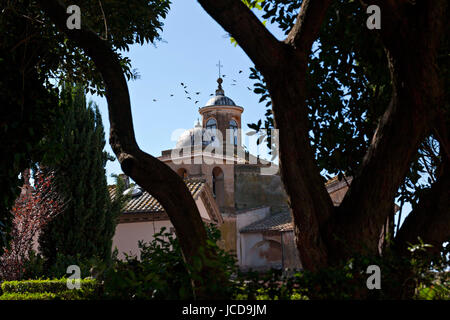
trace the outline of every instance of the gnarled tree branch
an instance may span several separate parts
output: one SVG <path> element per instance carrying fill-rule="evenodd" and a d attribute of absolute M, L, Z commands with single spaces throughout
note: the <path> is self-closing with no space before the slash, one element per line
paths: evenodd
<path fill-rule="evenodd" d="M 424 243 L 433 245 L 427 250 L 434 255 L 439 253 L 443 243 L 450 240 L 450 157 L 442 147 L 442 141 L 448 141 L 448 132 L 437 129 L 436 132 L 439 133 L 440 153 L 441 162 L 436 169 L 436 181 L 432 184 L 430 188 L 424 191 L 419 200 L 418 206 L 411 212 L 405 220 L 395 238 L 394 247 L 399 254 L 403 256 L 408 254 L 407 248 L 409 244 L 416 244 L 419 236 Z"/>
<path fill-rule="evenodd" d="M 413 157 L 424 138 L 430 133 L 431 126 L 443 102 L 443 93 L 442 82 L 438 75 L 436 57 L 445 17 L 445 1 L 422 1 L 415 4 L 408 2 L 378 1 L 382 15 L 381 37 L 387 51 L 393 86 L 392 99 L 380 122 L 358 172 L 339 210 L 339 234 L 345 234 L 351 230 L 357 240 L 353 249 L 361 250 L 364 245 L 370 252 L 375 252 L 381 228 L 390 212 L 394 197 L 405 176 Z"/>
<path fill-rule="evenodd" d="M 281 61 L 283 57 L 282 43 L 277 40 L 264 26 L 247 6 L 239 0 L 199 0 L 200 5 L 230 34 L 232 35 L 237 42 L 252 60 L 260 71 L 269 68 L 276 68 Z"/>
<path fill-rule="evenodd" d="M 321 23 L 317 23 L 318 21 L 322 21 L 325 17 L 328 8 L 333 0 L 317 0 L 311 1 L 307 0 L 302 2 L 302 5 L 299 13 L 297 16 L 296 21 L 293 27 L 290 31 L 285 41 L 287 43 L 299 50 L 309 54 L 313 43 L 315 40 L 321 26 Z"/>
<path fill-rule="evenodd" d="M 412 211 L 405 220 L 395 239 L 395 248 L 404 256 L 407 252 L 408 244 L 416 244 L 419 236 L 425 243 L 433 245 L 430 251 L 436 254 L 440 252 L 441 245 L 446 241 L 450 241 L 450 170 L 447 168 L 444 173 L 421 198 L 417 208 Z"/>
<path fill-rule="evenodd" d="M 198 210 L 194 200 L 185 184 L 179 176 L 166 165 L 150 155 L 140 150 L 135 138 L 133 126 L 129 93 L 126 80 L 117 55 L 112 49 L 109 43 L 90 30 L 82 28 L 70 30 L 66 28 L 66 11 L 64 6 L 59 0 L 41 0 L 40 5 L 59 29 L 67 35 L 69 39 L 85 51 L 94 62 L 102 76 L 105 86 L 108 105 L 110 124 L 110 143 L 124 172 L 131 177 L 145 190 L 154 196 L 161 204 L 169 216 L 171 221 L 175 228 L 185 260 L 191 264 L 193 257 L 199 258 L 202 263 L 201 275 L 207 286 L 196 283 L 195 291 L 198 298 L 216 298 L 215 292 L 206 292 L 210 288 L 214 288 L 214 284 L 224 280 L 224 275 L 220 269 L 212 270 L 207 266 L 207 259 L 216 259 L 215 254 L 209 250 L 206 244 L 206 233 Z"/>

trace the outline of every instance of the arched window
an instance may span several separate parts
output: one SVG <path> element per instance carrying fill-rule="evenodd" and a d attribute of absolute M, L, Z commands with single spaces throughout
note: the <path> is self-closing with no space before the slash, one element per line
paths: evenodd
<path fill-rule="evenodd" d="M 211 141 L 209 142 L 213 142 L 215 139 L 216 131 L 217 127 L 217 123 L 215 119 L 214 118 L 210 118 L 207 122 L 206 125 L 206 130 L 209 131 L 209 135 L 211 135 Z M 207 143 L 209 143 L 208 141 Z"/>
<path fill-rule="evenodd" d="M 237 145 L 238 143 L 237 139 L 238 137 L 238 126 L 235 120 L 231 120 L 229 123 L 230 135 L 230 142 L 232 141 L 234 145 Z"/>
<path fill-rule="evenodd" d="M 206 129 L 210 129 L 212 130 L 217 128 L 217 123 L 215 119 L 213 118 L 211 118 L 207 121 L 206 125 Z"/>

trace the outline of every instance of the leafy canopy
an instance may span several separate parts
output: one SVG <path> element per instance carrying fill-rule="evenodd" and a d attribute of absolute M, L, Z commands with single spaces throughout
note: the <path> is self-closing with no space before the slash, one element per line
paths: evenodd
<path fill-rule="evenodd" d="M 388 106 L 391 96 L 392 88 L 386 55 L 377 33 L 366 27 L 367 15 L 358 1 L 348 1 L 340 0 L 333 2 L 321 27 L 318 38 L 312 48 L 308 64 L 309 72 L 306 79 L 308 95 L 306 101 L 309 112 L 310 141 L 315 151 L 316 162 L 326 180 L 337 174 L 341 178 L 345 175 L 355 174 L 366 152 L 381 116 Z M 435 171 L 441 161 L 439 144 L 432 133 L 422 144 L 399 191 L 400 201 L 416 204 L 419 196 L 434 181 Z M 263 1 L 242 1 L 252 7 L 263 11 L 262 18 L 277 26 L 287 35 L 294 23 L 303 1 L 285 0 L 265 0 Z M 255 80 L 253 92 L 261 96 L 260 103 L 265 103 L 266 112 L 264 121 L 248 124 L 250 128 L 261 133 L 261 129 L 266 129 L 269 134 L 263 136 L 270 149 L 272 143 L 269 129 L 275 126 L 272 114 L 270 96 L 264 79 L 256 68 L 251 68 L 250 78 Z M 438 61 L 443 79 L 449 79 L 447 65 L 448 55 L 443 54 Z M 446 36 L 444 48 L 448 48 L 448 38 Z M 422 177 L 427 177 L 428 181 L 424 183 Z M 447 109 L 449 104 L 447 95 Z"/>

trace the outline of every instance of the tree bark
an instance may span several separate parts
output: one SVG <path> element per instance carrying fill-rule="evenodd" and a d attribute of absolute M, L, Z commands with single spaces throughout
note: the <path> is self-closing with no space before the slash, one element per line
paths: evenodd
<path fill-rule="evenodd" d="M 381 119 L 357 175 L 353 179 L 351 188 L 345 197 L 338 211 L 335 222 L 340 226 L 335 232 L 343 238 L 351 232 L 350 251 L 375 253 L 381 228 L 389 214 L 395 195 L 409 168 L 411 161 L 425 137 L 430 133 L 432 124 L 443 104 L 443 91 L 442 82 L 439 78 L 436 60 L 439 43 L 441 39 L 445 13 L 445 1 L 421 1 L 416 4 L 387 1 L 374 2 L 380 6 L 382 14 L 382 23 L 380 34 L 386 49 L 393 87 L 391 102 Z M 338 248 L 332 251 L 341 256 Z"/>
<path fill-rule="evenodd" d="M 133 126 L 129 93 L 125 77 L 116 54 L 107 41 L 101 39 L 98 35 L 91 31 L 83 28 L 70 30 L 66 28 L 66 10 L 63 4 L 57 0 L 41 0 L 40 5 L 59 29 L 67 35 L 69 39 L 81 47 L 94 62 L 104 81 L 108 105 L 110 124 L 110 144 L 120 163 L 123 171 L 145 190 L 151 194 L 160 202 L 175 228 L 185 261 L 192 265 L 195 259 L 201 261 L 200 279 L 196 280 L 194 284 L 194 293 L 198 299 L 226 298 L 220 292 L 225 280 L 225 275 L 218 263 L 212 264 L 217 258 L 215 253 L 207 246 L 205 229 L 195 202 L 188 188 L 179 176 L 166 165 L 150 155 L 140 150 L 135 138 Z"/>
<path fill-rule="evenodd" d="M 417 206 L 407 217 L 403 223 L 401 228 L 395 238 L 395 249 L 399 255 L 409 257 L 408 245 L 412 244 L 417 244 L 419 236 L 424 243 L 433 245 L 428 250 L 429 254 L 434 255 L 439 254 L 442 244 L 447 241 L 450 241 L 450 158 L 442 148 L 443 142 L 441 142 L 441 150 L 440 155 L 443 161 L 437 169 L 438 173 L 437 179 L 424 193 L 421 197 Z"/>

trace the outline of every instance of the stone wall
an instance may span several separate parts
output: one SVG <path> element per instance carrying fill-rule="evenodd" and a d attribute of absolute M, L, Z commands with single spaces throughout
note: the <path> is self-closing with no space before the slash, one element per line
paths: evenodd
<path fill-rule="evenodd" d="M 221 239 L 219 243 L 220 247 L 225 250 L 232 254 L 236 254 L 236 249 L 237 247 L 236 243 L 237 239 L 236 226 L 236 219 L 235 215 L 222 214 L 224 222 L 219 227 L 221 234 Z"/>
<path fill-rule="evenodd" d="M 279 175 L 261 175 L 259 165 L 245 164 L 237 164 L 235 167 L 234 177 L 235 191 L 235 204 L 236 210 L 243 210 L 263 206 L 270 206 L 272 213 L 288 210 L 287 196 L 285 192 L 283 184 Z"/>

